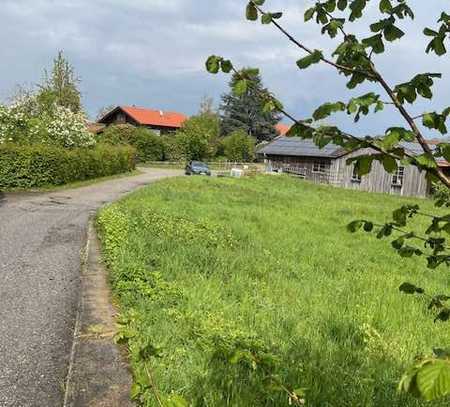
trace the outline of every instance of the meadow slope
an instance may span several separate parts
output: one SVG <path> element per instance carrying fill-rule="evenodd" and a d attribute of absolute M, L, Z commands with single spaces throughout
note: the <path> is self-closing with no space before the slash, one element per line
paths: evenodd
<path fill-rule="evenodd" d="M 148 405 L 157 405 L 148 382 L 148 367 L 160 395 L 179 394 L 194 406 L 288 406 L 288 396 L 280 387 L 280 382 L 290 390 L 303 388 L 307 405 L 319 407 L 366 406 L 418 406 L 426 404 L 407 395 L 399 395 L 396 389 L 400 377 L 415 355 L 430 352 L 435 345 L 443 347 L 450 342 L 448 326 L 433 323 L 433 318 L 422 299 L 400 294 L 397 287 L 406 280 L 424 287 L 431 292 L 444 293 L 449 284 L 446 270 L 428 271 L 423 260 L 399 258 L 388 243 L 366 234 L 349 234 L 345 227 L 352 219 L 367 218 L 382 221 L 390 219 L 392 210 L 404 203 L 417 202 L 425 208 L 431 208 L 432 202 L 317 186 L 283 176 L 260 176 L 246 179 L 178 178 L 156 183 L 100 211 L 98 222 L 106 262 L 110 267 L 112 286 L 121 310 L 121 338 L 128 346 L 136 382 L 132 391 Z M 145 356 L 151 360 L 146 368 L 143 362 Z M 443 402 L 426 405 L 449 405 Z"/>

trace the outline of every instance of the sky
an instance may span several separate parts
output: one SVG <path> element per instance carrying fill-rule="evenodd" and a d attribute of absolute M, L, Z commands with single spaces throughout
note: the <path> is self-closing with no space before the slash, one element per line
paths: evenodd
<path fill-rule="evenodd" d="M 130 105 L 195 114 L 203 97 L 212 97 L 218 107 L 221 94 L 227 91 L 228 78 L 225 74 L 212 75 L 205 72 L 204 63 L 208 55 L 215 54 L 230 58 L 236 66 L 254 66 L 260 68 L 264 84 L 283 102 L 289 112 L 298 118 L 309 118 L 317 106 L 328 101 L 347 100 L 371 91 L 382 94 L 382 90 L 373 85 L 360 87 L 350 92 L 345 85 L 345 78 L 327 65 L 319 64 L 310 69 L 300 71 L 294 63 L 305 54 L 290 43 L 274 27 L 246 21 L 244 13 L 246 0 L 2 0 L 2 22 L 0 29 L 3 45 L 0 49 L 0 98 L 5 101 L 17 85 L 32 86 L 40 81 L 45 68 L 49 69 L 57 52 L 62 49 L 71 62 L 81 80 L 80 86 L 85 108 L 92 119 L 102 107 L 113 105 Z M 444 77 L 435 89 L 435 98 L 432 103 L 425 100 L 408 108 L 414 116 L 430 110 L 440 110 L 450 104 L 450 54 L 440 57 L 424 54 L 428 39 L 421 33 L 425 25 L 434 28 L 441 11 L 450 12 L 449 0 L 408 0 L 417 15 L 412 23 L 409 19 L 399 25 L 408 32 L 401 41 L 388 44 L 388 53 L 375 57 L 375 63 L 391 85 L 407 81 L 417 73 L 428 72 L 442 72 Z M 308 0 L 267 0 L 265 6 L 268 10 L 285 12 L 280 22 L 297 38 L 310 47 L 324 50 L 328 56 L 341 40 L 320 35 L 320 27 L 313 22 L 303 23 L 304 10 L 315 2 Z M 380 114 L 364 118 L 355 126 L 343 113 L 327 120 L 327 124 L 336 124 L 356 135 L 381 134 L 389 126 L 405 126 L 402 120 L 391 106 Z M 348 26 L 348 31 L 368 36 L 367 25 L 380 19 L 377 0 L 371 0 L 363 23 L 359 22 Z M 437 133 L 427 131 L 427 137 L 437 137 Z"/>

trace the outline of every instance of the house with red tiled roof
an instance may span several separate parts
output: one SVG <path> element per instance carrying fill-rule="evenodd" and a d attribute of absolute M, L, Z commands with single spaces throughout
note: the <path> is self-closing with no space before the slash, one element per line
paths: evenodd
<path fill-rule="evenodd" d="M 160 110 L 155 110 L 131 106 L 119 106 L 110 111 L 100 118 L 97 123 L 107 126 L 111 125 L 128 124 L 136 126 L 144 126 L 160 134 L 167 134 L 172 133 L 179 129 L 188 118 L 186 115 L 176 112 L 171 112 Z"/>

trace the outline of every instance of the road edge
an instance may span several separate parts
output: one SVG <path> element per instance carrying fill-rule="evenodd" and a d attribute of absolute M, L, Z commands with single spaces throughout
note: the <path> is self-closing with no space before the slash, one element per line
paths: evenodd
<path fill-rule="evenodd" d="M 73 343 L 65 386 L 64 407 L 79 407 L 83 406 L 98 407 L 133 406 L 129 396 L 132 380 L 128 365 L 122 356 L 120 350 L 113 340 L 116 329 L 115 321 L 116 311 L 111 302 L 111 294 L 108 279 L 108 273 L 101 260 L 100 243 L 95 230 L 94 221 L 91 216 L 88 224 L 86 244 L 81 254 L 81 280 L 80 299 L 75 326 Z"/>

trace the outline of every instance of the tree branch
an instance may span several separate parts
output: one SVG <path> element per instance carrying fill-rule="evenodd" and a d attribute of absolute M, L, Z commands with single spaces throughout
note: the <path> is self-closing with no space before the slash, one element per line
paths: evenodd
<path fill-rule="evenodd" d="M 428 154 L 432 157 L 436 164 L 434 171 L 430 169 L 449 189 L 450 187 L 450 179 L 439 167 L 431 149 L 421 132 L 415 123 L 413 117 L 411 117 L 404 107 L 399 101 L 394 92 L 381 75 L 376 69 L 370 58 L 368 58 L 372 73 L 337 64 L 325 58 L 321 58 L 322 61 L 332 66 L 341 71 L 345 71 L 353 73 L 357 72 L 363 74 L 367 77 L 378 81 L 387 93 L 394 104 L 409 125 L 424 153 Z M 313 55 L 313 51 L 304 45 L 296 39 L 288 32 L 276 21 L 272 18 L 271 23 L 291 41 L 297 46 L 308 53 Z M 263 15 L 268 14 L 260 8 L 257 4 L 252 1 L 257 10 Z M 341 31 L 346 39 L 347 35 L 341 27 Z M 379 147 L 377 150 L 384 153 Z M 332 18 L 333 18 L 331 14 L 327 13 Z M 297 122 L 295 118 L 293 122 Z"/>
<path fill-rule="evenodd" d="M 340 71 L 345 71 L 351 73 L 360 73 L 366 76 L 367 78 L 376 79 L 376 77 L 369 72 L 362 70 L 338 64 L 326 58 L 322 57 L 321 56 L 320 60 L 325 63 L 332 66 Z M 276 21 L 272 18 L 271 23 L 282 33 L 293 43 L 298 47 L 311 55 L 315 52 L 314 51 L 300 42 L 290 34 Z M 266 15 L 267 13 L 261 9 L 262 8 L 252 1 L 255 7 L 262 15 Z"/>
<path fill-rule="evenodd" d="M 431 156 L 435 162 L 436 166 L 435 173 L 441 181 L 450 189 L 450 179 L 437 164 L 432 151 L 429 145 L 419 129 L 416 124 L 413 117 L 411 117 L 404 107 L 399 101 L 397 97 L 392 89 L 381 75 L 375 68 L 374 64 L 371 63 L 372 70 L 377 77 L 379 82 L 391 99 L 401 114 L 409 125 L 414 134 L 417 141 L 420 145 L 423 151 Z"/>

